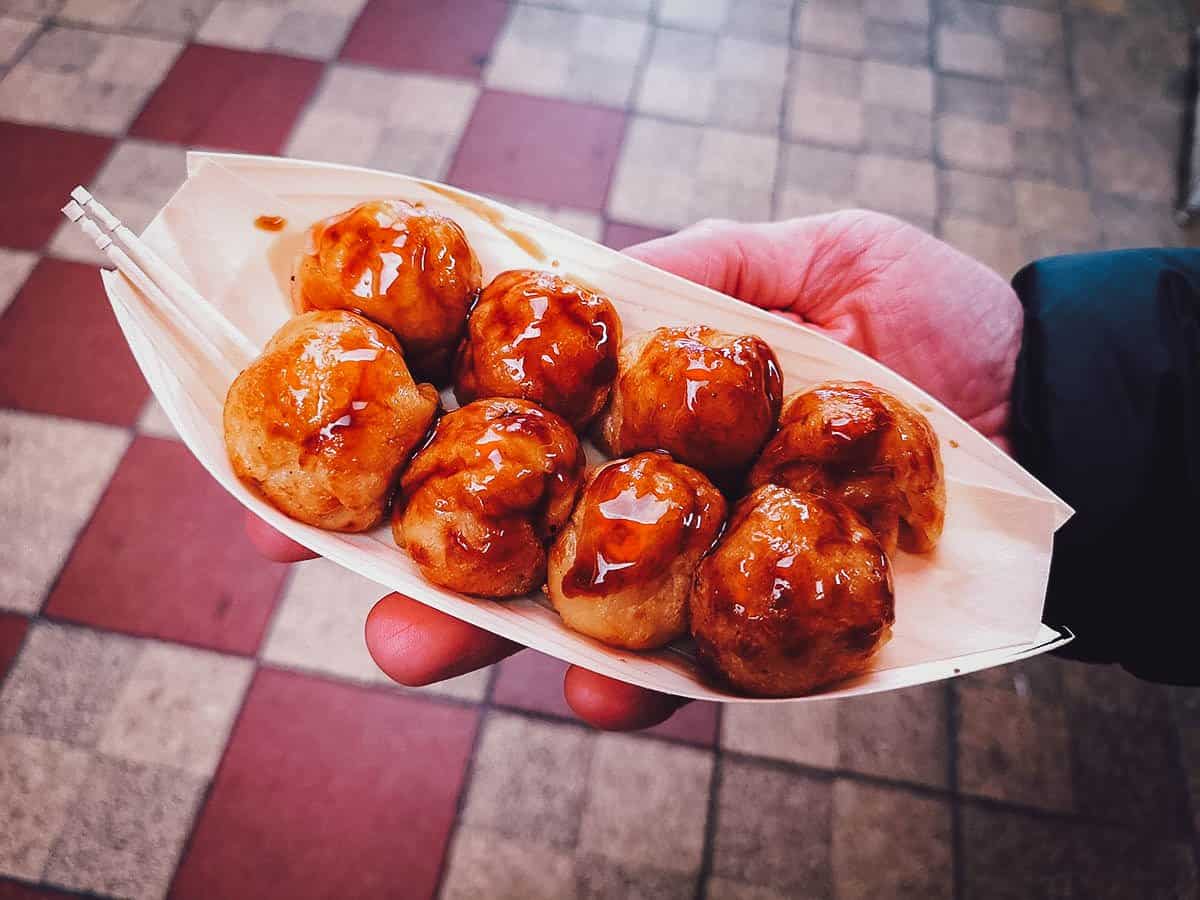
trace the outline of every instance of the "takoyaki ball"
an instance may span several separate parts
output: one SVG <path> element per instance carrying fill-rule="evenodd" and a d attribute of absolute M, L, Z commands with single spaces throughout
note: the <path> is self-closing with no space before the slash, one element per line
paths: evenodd
<path fill-rule="evenodd" d="M 485 397 L 514 397 L 532 401 L 562 416 L 576 429 L 583 429 L 605 405 L 616 373 L 621 334 L 619 318 L 608 298 L 552 273 L 528 270 L 504 271 L 486 287 L 470 315 L 465 338 L 459 350 L 455 366 L 455 393 L 461 404 Z"/>
<path fill-rule="evenodd" d="M 685 328 L 663 327 L 627 342 L 620 353 L 619 373 L 608 409 L 600 419 L 599 441 L 612 456 L 622 456 L 642 450 L 665 449 L 681 462 L 696 467 L 715 479 L 724 480 L 748 467 L 776 426 L 782 399 L 782 375 L 774 352 L 760 337 L 731 335 L 702 325 Z"/>
<path fill-rule="evenodd" d="M 690 601 L 691 627 L 701 661 L 732 686 L 749 694 L 764 696 L 801 695 L 863 671 L 890 636 L 894 615 L 893 585 L 888 559 L 877 539 L 853 510 L 834 500 L 767 484 L 738 503 L 725 535 L 699 566 Z"/>
<path fill-rule="evenodd" d="M 665 452 L 649 452 L 606 464 L 595 473 L 583 491 L 567 528 L 560 534 L 550 551 L 547 593 L 568 627 L 609 644 L 630 649 L 658 648 L 686 634 L 688 597 L 697 563 L 719 534 L 727 511 L 724 497 L 701 472 L 676 462 Z"/>
<path fill-rule="evenodd" d="M 427 580 L 466 594 L 490 597 L 520 596 L 542 585 L 546 569 L 546 546 L 570 515 L 583 472 L 584 457 L 576 434 L 562 418 L 523 400 L 502 398 L 477 401 L 440 418 L 430 442 L 418 452 L 403 476 L 393 511 L 393 533 L 397 544 L 407 550 Z"/>
<path fill-rule="evenodd" d="M 838 499 L 857 512 L 871 527 L 889 554 L 898 546 L 913 553 L 933 550 L 943 530 L 946 500 L 942 461 L 937 437 L 926 417 L 888 392 L 865 382 L 829 382 L 786 398 L 779 429 L 748 476 L 749 488 L 773 483 Z"/>
<path fill-rule="evenodd" d="M 401 468 L 427 433 L 440 403 L 433 385 L 414 383 L 395 337 L 385 329 L 351 312 L 333 310 L 307 313 L 290 319 L 270 340 L 260 355 L 232 382 L 224 405 L 224 437 L 235 475 L 256 487 L 274 506 L 294 519 L 326 529 L 353 532 L 368 529 L 380 520 Z"/>
<path fill-rule="evenodd" d="M 481 267 L 459 224 L 423 207 L 397 200 L 366 202 L 311 226 L 305 248 L 297 261 L 292 288 L 293 304 L 298 312 L 317 309 L 345 309 L 354 311 L 391 330 L 397 336 L 415 373 L 421 377 L 444 378 L 470 308 L 481 286 Z"/>

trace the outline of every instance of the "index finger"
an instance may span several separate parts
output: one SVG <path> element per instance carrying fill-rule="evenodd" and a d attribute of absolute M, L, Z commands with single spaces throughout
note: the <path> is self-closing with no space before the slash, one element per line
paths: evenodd
<path fill-rule="evenodd" d="M 269 559 L 278 562 L 289 563 L 316 558 L 318 554 L 281 533 L 248 510 L 245 515 L 244 526 L 247 537 L 260 554 Z"/>

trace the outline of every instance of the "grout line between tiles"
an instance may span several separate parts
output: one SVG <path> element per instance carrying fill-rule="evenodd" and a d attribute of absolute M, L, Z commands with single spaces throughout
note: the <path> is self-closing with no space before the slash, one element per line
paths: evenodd
<path fill-rule="evenodd" d="M 462 819 L 468 795 L 471 788 L 483 734 L 492 709 L 495 686 L 499 676 L 499 662 L 489 666 L 488 680 L 482 700 L 473 705 L 478 708 L 478 715 L 470 749 L 462 775 L 462 781 L 456 801 L 451 824 L 448 830 L 431 898 L 436 898 L 440 896 L 449 870 L 452 848 L 463 823 Z"/>
<path fill-rule="evenodd" d="M 219 777 L 225 765 L 229 748 L 232 744 L 241 721 L 250 695 L 264 667 L 254 658 L 255 668 L 238 705 L 237 711 L 230 724 L 228 735 L 221 750 L 221 755 L 217 765 L 207 780 L 189 825 L 186 836 L 174 861 L 167 884 L 169 893 L 190 850 L 196 835 L 201 820 Z"/>

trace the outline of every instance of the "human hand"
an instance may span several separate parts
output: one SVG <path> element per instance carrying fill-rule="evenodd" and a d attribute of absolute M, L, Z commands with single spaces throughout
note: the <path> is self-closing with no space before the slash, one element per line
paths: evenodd
<path fill-rule="evenodd" d="M 872 356 L 934 395 L 988 437 L 1007 448 L 1009 400 L 1022 326 L 1022 307 L 1008 284 L 988 268 L 920 230 L 883 214 L 854 210 L 775 223 L 751 225 L 707 220 L 676 234 L 629 248 L 629 255 L 739 299 L 788 316 Z M 523 648 L 395 593 L 381 600 L 369 614 L 365 630 L 368 650 L 380 668 L 394 680 L 410 686 L 426 685 L 493 664 Z M 571 666 L 564 679 L 564 698 L 582 719 L 599 728 L 621 730 L 645 728 L 666 720 L 683 702 Z M 288 563 L 315 556 L 251 515 L 246 526 L 252 541 L 268 557 Z"/>

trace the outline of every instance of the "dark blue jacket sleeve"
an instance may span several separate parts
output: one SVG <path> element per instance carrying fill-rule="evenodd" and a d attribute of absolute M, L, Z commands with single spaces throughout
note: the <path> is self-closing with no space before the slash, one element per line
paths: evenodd
<path fill-rule="evenodd" d="M 1200 250 L 1133 250 L 1052 258 L 1030 264 L 1012 282 L 1025 308 L 1025 332 L 1014 389 L 1013 441 L 1019 461 L 1075 508 L 1078 514 L 1056 536 L 1045 621 L 1070 627 L 1078 637 L 1064 652 L 1079 658 L 1119 663 L 1143 679 L 1200 684 Z"/>

